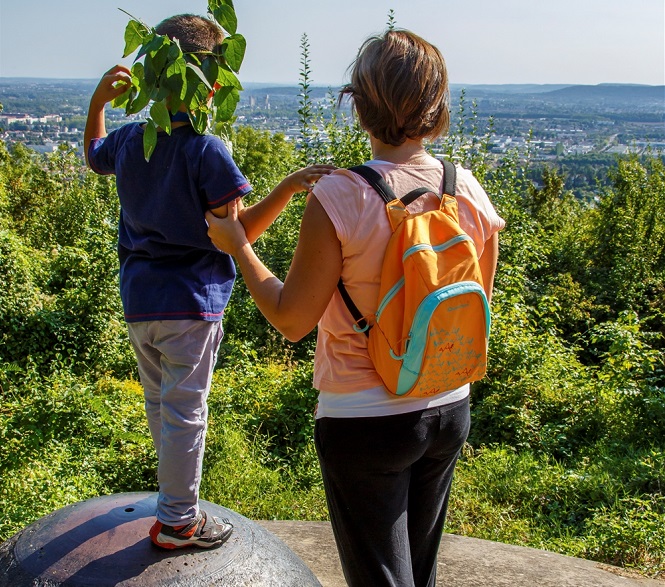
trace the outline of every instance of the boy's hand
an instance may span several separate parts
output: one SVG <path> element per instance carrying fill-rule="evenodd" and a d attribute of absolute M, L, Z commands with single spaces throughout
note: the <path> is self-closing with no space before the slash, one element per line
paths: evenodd
<path fill-rule="evenodd" d="M 291 174 L 284 179 L 282 183 L 287 183 L 293 194 L 303 191 L 311 192 L 315 184 L 322 176 L 327 175 L 338 168 L 333 165 L 321 165 L 313 165 L 299 170 Z"/>
<path fill-rule="evenodd" d="M 128 68 L 121 65 L 116 65 L 104 74 L 93 94 L 91 101 L 97 104 L 105 104 L 111 101 L 125 92 L 131 83 L 132 77 L 131 72 Z"/>
<path fill-rule="evenodd" d="M 92 95 L 88 111 L 84 135 L 84 151 L 86 162 L 89 166 L 89 155 L 88 150 L 92 140 L 106 136 L 106 129 L 104 111 L 106 103 L 123 94 L 126 90 L 132 79 L 131 71 L 127 68 L 120 65 L 116 65 L 105 73 Z"/>
<path fill-rule="evenodd" d="M 235 257 L 240 249 L 245 245 L 249 244 L 244 227 L 238 217 L 239 200 L 235 199 L 227 204 L 228 208 L 228 213 L 226 217 L 221 218 L 214 215 L 211 211 L 206 211 L 205 216 L 208 227 L 207 233 L 213 243 L 218 249 L 227 253 Z"/>

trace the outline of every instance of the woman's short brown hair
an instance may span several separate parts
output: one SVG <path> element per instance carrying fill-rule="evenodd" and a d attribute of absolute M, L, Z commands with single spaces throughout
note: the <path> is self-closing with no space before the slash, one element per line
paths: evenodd
<path fill-rule="evenodd" d="M 437 48 L 415 34 L 404 30 L 391 30 L 380 36 L 370 38 L 361 46 L 351 71 L 351 82 L 340 91 L 340 102 L 346 94 L 352 98 L 355 111 L 363 128 L 384 143 L 396 146 L 400 145 L 407 139 L 435 138 L 448 131 L 449 125 L 449 92 L 446 66 L 443 57 Z"/>

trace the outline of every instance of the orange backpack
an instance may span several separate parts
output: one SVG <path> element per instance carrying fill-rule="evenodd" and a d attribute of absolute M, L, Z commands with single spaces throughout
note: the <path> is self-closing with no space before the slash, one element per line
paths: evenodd
<path fill-rule="evenodd" d="M 376 171 L 366 166 L 354 167 L 350 170 L 362 176 L 386 202 L 386 209 L 393 233 L 388 243 L 383 261 L 377 311 L 373 317 L 364 317 L 354 304 L 340 279 L 338 288 L 356 323 L 353 328 L 368 335 L 368 351 L 376 369 L 388 391 L 398 396 L 425 397 L 456 389 L 466 383 L 481 379 L 485 375 L 490 321 L 490 312 L 474 243 L 459 225 L 455 186 L 456 171 L 453 164 L 444 160 L 444 192 L 439 210 L 410 214 L 406 206 L 424 193 L 439 192 L 430 188 L 419 188 L 399 199 Z"/>

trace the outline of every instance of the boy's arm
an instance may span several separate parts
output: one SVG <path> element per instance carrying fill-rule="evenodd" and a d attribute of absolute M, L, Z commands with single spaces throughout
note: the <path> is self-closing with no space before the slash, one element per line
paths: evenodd
<path fill-rule="evenodd" d="M 229 204 L 230 214 L 225 219 L 218 219 L 207 212 L 206 217 L 209 224 L 208 233 L 215 245 L 233 256 L 237 261 L 246 284 L 256 304 L 267 319 L 290 341 L 298 341 L 314 328 L 325 310 L 337 286 L 342 271 L 342 250 L 334 226 L 318 199 L 314 197 L 309 199 L 303 215 L 298 243 L 290 268 L 284 282 L 280 281 L 262 262 L 256 255 L 246 237 L 243 227 L 238 221 L 237 200 Z"/>
<path fill-rule="evenodd" d="M 270 194 L 250 207 L 243 207 L 242 201 L 238 201 L 238 217 L 244 226 L 248 241 L 253 244 L 258 238 L 274 221 L 286 206 L 294 194 L 303 191 L 310 191 L 319 178 L 332 172 L 337 167 L 330 165 L 314 165 L 295 172 L 288 176 L 274 188 Z M 228 204 L 211 210 L 214 215 L 224 219 L 228 213 Z"/>
<path fill-rule="evenodd" d="M 83 146 L 86 163 L 89 164 L 88 159 L 88 151 L 90 143 L 93 139 L 105 137 L 106 131 L 104 109 L 106 104 L 123 93 L 127 88 L 127 84 L 131 84 L 131 71 L 125 67 L 120 65 L 116 65 L 104 74 L 93 94 L 90 102 L 84 134 L 84 142 Z"/>

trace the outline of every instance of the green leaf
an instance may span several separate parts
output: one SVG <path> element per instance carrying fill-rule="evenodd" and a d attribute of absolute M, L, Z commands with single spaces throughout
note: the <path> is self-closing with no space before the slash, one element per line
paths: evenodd
<path fill-rule="evenodd" d="M 170 41 L 167 36 L 152 34 L 152 36 L 146 39 L 143 44 L 135 59 L 136 62 L 145 55 L 150 53 L 154 54 L 158 50 L 164 45 L 170 44 Z"/>
<path fill-rule="evenodd" d="M 176 44 L 170 40 L 170 38 L 164 35 L 155 35 L 151 42 L 146 46 L 146 52 L 151 55 L 154 59 L 157 54 L 165 50 L 167 51 Z"/>
<path fill-rule="evenodd" d="M 150 116 L 155 123 L 168 134 L 171 135 L 171 122 L 169 112 L 164 102 L 160 101 L 153 104 L 150 110 Z"/>
<path fill-rule="evenodd" d="M 190 120 L 194 129 L 197 133 L 202 135 L 206 132 L 208 124 L 208 113 L 204 111 L 200 111 L 196 112 L 190 112 Z"/>
<path fill-rule="evenodd" d="M 233 87 L 239 90 L 243 90 L 241 83 L 233 72 L 225 65 L 220 65 L 218 72 L 217 81 L 221 87 L 229 86 Z"/>
<path fill-rule="evenodd" d="M 174 62 L 182 58 L 184 58 L 183 53 L 178 40 L 174 39 L 173 43 L 169 47 L 167 56 L 167 60 L 169 63 Z"/>
<path fill-rule="evenodd" d="M 126 107 L 127 103 L 135 97 L 137 92 L 137 88 L 133 84 L 129 84 L 126 89 L 123 93 L 112 100 L 111 103 L 112 108 L 122 108 Z"/>
<path fill-rule="evenodd" d="M 168 65 L 160 81 L 162 85 L 166 87 L 176 96 L 181 100 L 185 97 L 187 90 L 186 77 L 187 65 L 184 58 L 180 57 L 176 60 Z"/>
<path fill-rule="evenodd" d="M 197 111 L 201 109 L 208 110 L 209 95 L 211 91 L 207 85 L 203 83 L 196 73 L 191 69 L 187 67 L 186 76 L 186 94 L 183 99 L 187 109 L 189 112 Z"/>
<path fill-rule="evenodd" d="M 138 87 L 145 77 L 145 70 L 143 64 L 140 62 L 135 62 L 131 69 L 132 78 L 132 82 L 134 86 Z"/>
<path fill-rule="evenodd" d="M 149 51 L 145 58 L 146 68 L 149 60 L 155 72 L 156 79 L 160 76 L 166 64 L 171 52 L 171 47 L 174 47 L 168 43 L 164 43 L 160 48 L 154 51 Z"/>
<path fill-rule="evenodd" d="M 146 79 L 143 64 L 137 61 L 132 68 L 132 82 L 136 90 L 133 96 L 131 96 L 126 106 L 126 114 L 136 114 L 145 108 L 149 103 L 155 88 L 155 84 Z"/>
<path fill-rule="evenodd" d="M 208 90 L 212 90 L 212 85 L 211 85 L 201 69 L 197 66 L 187 61 L 186 67 L 193 71 L 200 80 L 204 83 Z"/>
<path fill-rule="evenodd" d="M 246 47 L 246 39 L 240 34 L 234 34 L 224 39 L 222 46 L 223 55 L 228 65 L 234 72 L 238 72 L 244 58 Z"/>
<path fill-rule="evenodd" d="M 152 120 L 148 120 L 145 127 L 143 140 L 144 154 L 146 161 L 149 161 L 152 154 L 153 153 L 157 143 L 157 132 L 155 124 Z"/>
<path fill-rule="evenodd" d="M 141 88 L 136 96 L 132 101 L 127 104 L 126 110 L 126 114 L 134 114 L 138 113 L 144 109 L 149 103 L 151 98 L 151 92 L 149 89 L 145 89 Z"/>
<path fill-rule="evenodd" d="M 201 66 L 202 71 L 208 81 L 210 86 L 214 86 L 215 82 L 217 81 L 219 68 L 216 58 L 210 57 L 206 59 L 205 58 Z"/>
<path fill-rule="evenodd" d="M 158 97 L 161 96 L 160 100 L 161 99 L 165 99 L 168 95 L 169 99 L 169 106 L 171 114 L 175 115 L 179 111 L 181 106 L 184 102 L 178 97 L 173 95 L 169 95 L 165 88 L 161 88 Z"/>
<path fill-rule="evenodd" d="M 217 91 L 214 97 L 214 104 L 217 110 L 215 119 L 220 122 L 229 121 L 233 116 L 240 98 L 240 95 L 237 89 L 228 86 L 222 88 Z"/>
<path fill-rule="evenodd" d="M 130 20 L 126 27 L 124 35 L 125 47 L 123 57 L 127 57 L 150 38 L 151 34 L 150 30 L 144 25 L 138 21 L 134 20 Z"/>
<path fill-rule="evenodd" d="M 232 8 L 234 7 L 232 0 L 208 0 L 208 11 L 212 13 L 214 10 L 218 9 L 223 6 L 228 6 Z"/>
<path fill-rule="evenodd" d="M 170 43 L 166 37 L 157 37 L 146 47 L 144 63 L 145 71 L 145 76 L 150 84 L 156 84 L 164 69 L 168 62 L 176 60 L 180 53 L 178 47 Z"/>
<path fill-rule="evenodd" d="M 231 35 L 235 34 L 237 30 L 237 17 L 235 11 L 232 6 L 222 5 L 212 11 L 214 18 L 221 27 Z"/>

